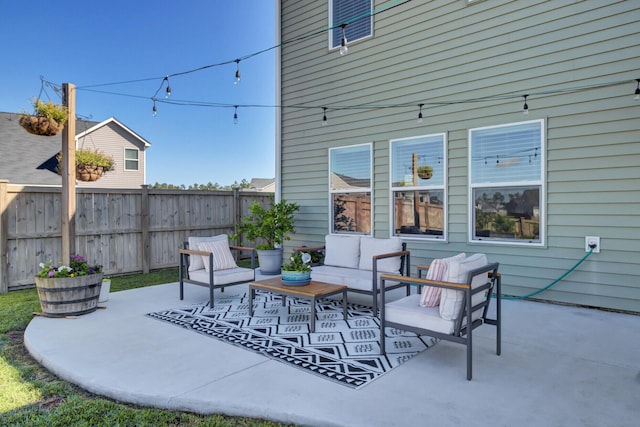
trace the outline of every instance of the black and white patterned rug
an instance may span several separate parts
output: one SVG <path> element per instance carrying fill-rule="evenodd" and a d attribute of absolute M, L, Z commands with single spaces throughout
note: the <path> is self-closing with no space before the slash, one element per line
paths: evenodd
<path fill-rule="evenodd" d="M 437 339 L 391 328 L 386 328 L 387 356 L 379 355 L 379 319 L 373 315 L 371 308 L 362 305 L 348 304 L 348 320 L 344 321 L 341 301 L 328 299 L 318 302 L 316 308 L 316 332 L 310 333 L 310 302 L 289 297 L 283 308 L 281 297 L 257 291 L 254 301 L 254 317 L 248 317 L 248 294 L 243 294 L 217 297 L 213 310 L 205 303 L 151 313 L 146 316 L 184 327 L 189 330 L 222 340 L 353 388 L 360 388 L 435 344 Z"/>

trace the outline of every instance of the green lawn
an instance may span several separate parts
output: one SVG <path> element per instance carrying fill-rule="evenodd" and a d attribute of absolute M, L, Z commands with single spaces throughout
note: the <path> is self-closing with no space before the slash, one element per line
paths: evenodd
<path fill-rule="evenodd" d="M 62 426 L 259 426 L 278 426 L 283 425 L 268 421 L 219 415 L 205 416 L 181 412 L 140 407 L 116 402 L 89 393 L 74 385 L 58 379 L 30 357 L 23 344 L 23 334 L 34 313 L 40 311 L 36 289 L 27 289 L 0 295 L 0 426 Z M 118 277 L 112 277 L 111 292 L 178 281 L 178 269 L 169 269 L 146 274 Z"/>

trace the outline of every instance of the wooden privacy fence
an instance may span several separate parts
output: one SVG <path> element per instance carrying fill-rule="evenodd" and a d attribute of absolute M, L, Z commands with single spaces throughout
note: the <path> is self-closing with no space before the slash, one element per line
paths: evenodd
<path fill-rule="evenodd" d="M 268 207 L 274 195 L 268 193 L 233 191 L 157 190 L 144 187 L 140 189 L 77 189 L 77 206 L 72 228 L 76 230 L 71 252 L 85 256 L 89 262 L 103 264 L 106 275 L 134 273 L 146 273 L 150 270 L 175 267 L 179 264 L 178 247 L 190 236 L 197 235 L 201 236 L 235 232 L 236 225 L 241 217 L 249 214 L 248 206 L 255 201 Z M 62 251 L 61 230 L 61 188 L 13 185 L 0 179 L 0 293 L 33 286 L 39 263 L 49 261 L 60 263 Z"/>

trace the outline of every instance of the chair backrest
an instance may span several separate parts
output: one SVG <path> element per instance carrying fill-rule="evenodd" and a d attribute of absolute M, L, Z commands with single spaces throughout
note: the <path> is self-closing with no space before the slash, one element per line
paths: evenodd
<path fill-rule="evenodd" d="M 486 320 L 488 311 L 492 297 L 495 282 L 498 278 L 498 271 L 499 263 L 490 263 L 472 270 L 468 272 L 466 284 L 471 286 L 468 290 L 464 291 L 465 295 L 464 303 L 458 315 L 455 319 L 454 335 L 460 336 L 466 334 L 466 329 L 469 325 L 468 318 L 468 313 L 471 313 L 471 321 L 470 325 L 472 329 L 480 325 Z"/>

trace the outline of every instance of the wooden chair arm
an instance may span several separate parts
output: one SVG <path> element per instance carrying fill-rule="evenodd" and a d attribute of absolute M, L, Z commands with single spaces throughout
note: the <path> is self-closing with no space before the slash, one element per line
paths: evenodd
<path fill-rule="evenodd" d="M 208 256 L 212 253 L 211 252 L 196 250 L 180 248 L 178 253 L 192 255 Z"/>
<path fill-rule="evenodd" d="M 426 265 L 417 265 L 416 269 L 417 268 L 419 270 L 428 270 L 430 266 Z"/>
<path fill-rule="evenodd" d="M 409 277 L 400 275 L 384 273 L 380 275 L 381 279 L 390 280 L 406 283 L 411 285 L 422 286 L 433 286 L 443 288 L 448 288 L 458 290 L 465 290 L 470 288 L 470 285 L 466 284 L 453 283 L 449 282 L 437 281 L 414 277 Z"/>
<path fill-rule="evenodd" d="M 387 258 L 401 256 L 407 255 L 411 252 L 407 250 L 402 250 L 404 251 L 400 251 L 384 254 L 374 255 L 373 258 L 374 260 Z"/>
<path fill-rule="evenodd" d="M 251 247 L 247 247 L 232 245 L 231 245 L 228 247 L 232 250 L 252 251 L 255 251 L 256 249 Z"/>
<path fill-rule="evenodd" d="M 295 247 L 293 248 L 295 252 L 302 251 L 315 251 L 325 249 L 325 245 L 321 245 L 319 246 L 309 246 Z"/>

